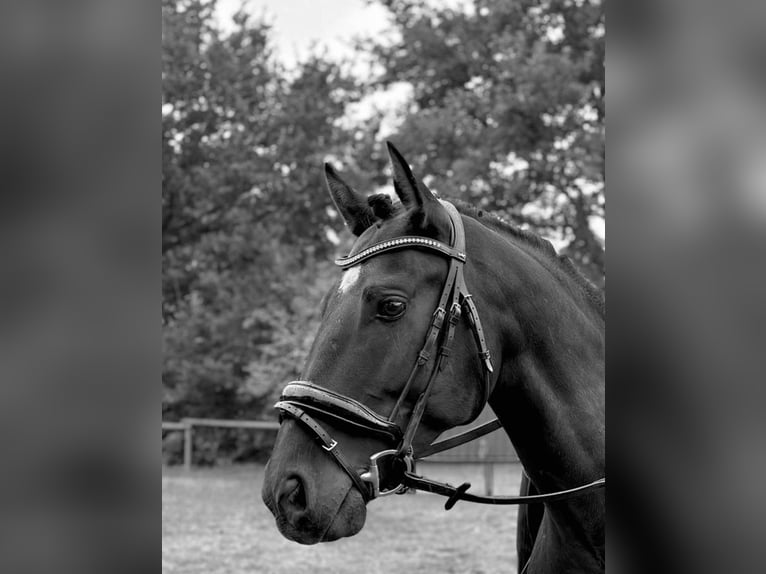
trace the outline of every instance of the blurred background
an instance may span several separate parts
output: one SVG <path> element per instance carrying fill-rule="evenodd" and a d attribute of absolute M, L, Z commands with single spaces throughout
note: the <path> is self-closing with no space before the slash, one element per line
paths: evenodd
<path fill-rule="evenodd" d="M 162 0 L 162 224 L 163 418 L 273 419 L 272 405 L 285 382 L 298 377 L 318 323 L 317 305 L 338 274 L 331 261 L 353 243 L 325 190 L 322 163 L 330 160 L 358 190 L 369 193 L 391 188 L 385 140 L 394 142 L 426 183 L 443 197 L 463 200 L 548 238 L 597 285 L 604 286 L 604 12 L 600 2 L 472 0 L 445 2 L 344 0 L 340 1 L 239 1 Z M 265 459 L 273 435 L 233 429 L 205 429 L 194 434 L 194 464 Z M 162 453 L 167 464 L 180 462 L 182 455 L 181 433 L 165 432 Z"/>

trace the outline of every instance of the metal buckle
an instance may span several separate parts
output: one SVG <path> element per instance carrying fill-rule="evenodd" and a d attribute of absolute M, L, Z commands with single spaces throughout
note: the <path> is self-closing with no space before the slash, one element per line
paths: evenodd
<path fill-rule="evenodd" d="M 360 475 L 361 480 L 372 484 L 373 498 L 394 494 L 403 493 L 407 488 L 404 484 L 400 484 L 393 489 L 382 491 L 380 488 L 380 471 L 378 467 L 378 460 L 386 456 L 395 456 L 399 455 L 399 451 L 394 449 L 377 452 L 370 457 L 370 467 L 368 471 Z M 412 471 L 412 459 L 409 455 L 401 458 L 405 464 L 407 473 Z"/>
<path fill-rule="evenodd" d="M 332 439 L 331 443 L 329 446 L 323 445 L 321 445 L 323 449 L 327 451 L 328 452 L 332 451 L 337 445 L 338 444 L 336 440 Z"/>
<path fill-rule="evenodd" d="M 441 307 L 437 307 L 432 316 L 432 326 L 438 328 L 436 329 L 441 329 L 445 315 L 446 315 L 446 310 Z"/>
<path fill-rule="evenodd" d="M 450 311 L 450 319 L 449 319 L 451 323 L 457 323 L 461 317 L 461 313 L 462 309 L 460 304 L 456 300 L 452 305 Z"/>

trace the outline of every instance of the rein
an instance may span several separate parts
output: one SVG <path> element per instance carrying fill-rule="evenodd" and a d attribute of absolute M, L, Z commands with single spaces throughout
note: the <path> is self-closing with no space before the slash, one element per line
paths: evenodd
<path fill-rule="evenodd" d="M 408 489 L 420 490 L 448 497 L 445 507 L 448 511 L 459 500 L 487 504 L 525 504 L 547 502 L 578 496 L 605 486 L 605 478 L 575 488 L 544 494 L 525 496 L 483 496 L 467 493 L 471 483 L 465 483 L 457 487 L 422 477 L 413 472 L 415 457 L 412 444 L 423 415 L 437 375 L 450 354 L 456 326 L 464 312 L 467 317 L 482 365 L 483 405 L 489 400 L 493 367 L 477 310 L 465 282 L 462 268 L 466 260 L 465 234 L 460 214 L 450 202 L 442 201 L 452 224 L 450 244 L 419 236 L 405 236 L 377 243 L 357 253 L 336 260 L 335 264 L 346 270 L 376 255 L 400 249 L 424 249 L 449 258 L 449 267 L 438 305 L 432 316 L 425 342 L 419 353 L 415 364 L 389 416 L 382 417 L 358 401 L 306 381 L 294 381 L 287 384 L 275 406 L 280 412 L 280 420 L 287 415 L 301 423 L 349 476 L 366 502 L 381 496 L 404 493 Z M 338 443 L 311 414 L 326 418 L 336 424 L 363 431 L 398 446 L 373 454 L 370 458 L 370 468 L 360 474 L 349 465 L 339 451 Z M 476 439 L 501 427 L 501 423 L 496 419 L 459 435 L 430 445 L 417 455 L 418 460 Z M 433 357 L 434 363 L 424 388 L 417 400 L 404 430 L 394 423 L 421 370 Z M 381 472 L 381 465 L 391 476 Z"/>

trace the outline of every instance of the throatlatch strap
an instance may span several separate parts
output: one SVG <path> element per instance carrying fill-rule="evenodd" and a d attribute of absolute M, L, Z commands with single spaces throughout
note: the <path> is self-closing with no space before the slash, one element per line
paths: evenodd
<path fill-rule="evenodd" d="M 497 419 L 488 422 L 473 428 L 465 432 L 450 438 L 434 443 L 422 449 L 415 453 L 417 460 L 451 449 L 476 439 L 492 432 L 502 427 L 502 423 Z"/>

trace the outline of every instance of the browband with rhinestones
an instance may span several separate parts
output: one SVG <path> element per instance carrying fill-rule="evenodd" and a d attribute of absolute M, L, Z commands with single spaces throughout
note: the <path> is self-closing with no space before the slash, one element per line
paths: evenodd
<path fill-rule="evenodd" d="M 424 248 L 436 251 L 440 253 L 456 259 L 464 263 L 466 259 L 465 253 L 457 250 L 441 242 L 428 238 L 413 236 L 402 237 L 377 243 L 369 247 L 354 255 L 340 258 L 335 260 L 335 264 L 343 268 L 349 268 L 375 255 L 388 251 L 405 248 Z"/>

